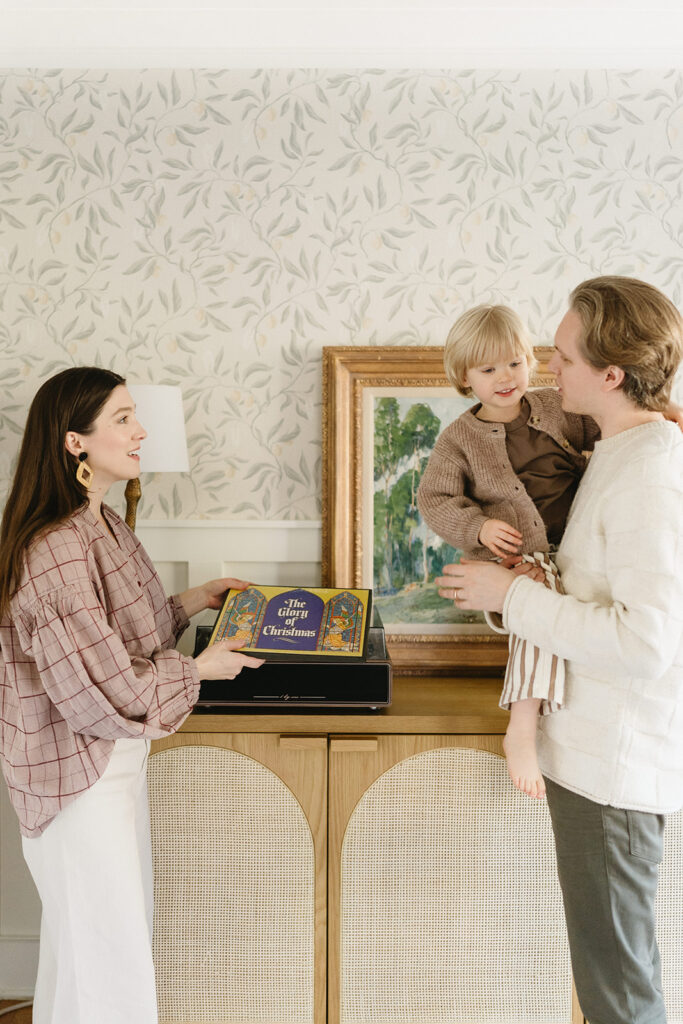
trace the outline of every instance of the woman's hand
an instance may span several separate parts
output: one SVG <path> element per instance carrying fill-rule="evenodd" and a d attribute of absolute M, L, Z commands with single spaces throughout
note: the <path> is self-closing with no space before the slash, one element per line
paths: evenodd
<path fill-rule="evenodd" d="M 189 589 L 178 596 L 184 607 L 188 618 L 206 609 L 219 609 L 223 602 L 225 595 L 229 589 L 245 590 L 251 583 L 233 578 L 219 578 L 208 581 L 204 584 L 194 588 Z"/>
<path fill-rule="evenodd" d="M 453 600 L 457 608 L 480 610 L 494 612 L 502 612 L 506 594 L 515 577 L 514 573 L 498 564 L 471 560 L 463 560 L 458 564 L 445 565 L 443 571 L 444 575 L 436 579 L 440 596 Z"/>
<path fill-rule="evenodd" d="M 218 609 L 221 607 L 226 594 L 229 589 L 243 590 L 250 586 L 249 582 L 234 578 L 220 578 L 209 581 L 202 586 L 206 596 L 206 603 L 205 608 Z"/>
<path fill-rule="evenodd" d="M 200 680 L 221 679 L 233 679 L 240 673 L 243 668 L 257 668 L 261 666 L 264 660 L 240 653 L 240 648 L 244 646 L 244 640 L 227 639 L 216 642 L 205 649 L 195 660 Z"/>

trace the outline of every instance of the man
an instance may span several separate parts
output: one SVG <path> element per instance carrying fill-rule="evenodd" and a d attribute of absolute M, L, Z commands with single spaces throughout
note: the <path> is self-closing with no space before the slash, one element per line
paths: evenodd
<path fill-rule="evenodd" d="M 539 759 L 546 781 L 575 980 L 581 1008 L 591 1024 L 663 1024 L 666 1020 L 655 931 L 654 903 L 663 843 L 664 815 L 683 807 L 683 437 L 675 424 L 663 419 L 674 375 L 683 354 L 683 323 L 673 304 L 655 288 L 634 279 L 604 276 L 583 283 L 572 293 L 569 310 L 557 330 L 551 364 L 561 393 L 563 410 L 592 415 L 602 431 L 575 499 L 556 559 L 567 594 L 557 594 L 529 578 L 492 563 L 463 563 L 446 567 L 438 582 L 442 596 L 454 599 L 458 607 L 500 612 L 510 631 L 567 659 L 566 708 L 540 721 Z"/>

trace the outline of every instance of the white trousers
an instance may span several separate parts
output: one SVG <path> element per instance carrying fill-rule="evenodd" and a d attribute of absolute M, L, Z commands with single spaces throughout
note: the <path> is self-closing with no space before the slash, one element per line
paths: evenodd
<path fill-rule="evenodd" d="M 23 852 L 42 902 L 39 964 L 33 1015 L 33 1024 L 157 1024 L 158 1019 L 151 946 L 153 901 L 152 864 L 146 770 L 149 745 L 145 739 L 121 739 L 116 742 L 112 758 L 100 780 L 60 812 L 39 837 L 22 839 Z"/>

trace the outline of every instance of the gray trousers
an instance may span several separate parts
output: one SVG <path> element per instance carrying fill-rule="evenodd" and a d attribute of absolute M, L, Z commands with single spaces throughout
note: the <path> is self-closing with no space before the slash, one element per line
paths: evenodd
<path fill-rule="evenodd" d="M 664 816 L 600 805 L 547 780 L 547 797 L 555 838 L 559 879 L 562 890 L 574 978 L 581 1008 L 590 1024 L 666 1024 L 666 1013 L 662 993 L 659 952 L 656 939 L 654 905 L 663 846 Z"/>

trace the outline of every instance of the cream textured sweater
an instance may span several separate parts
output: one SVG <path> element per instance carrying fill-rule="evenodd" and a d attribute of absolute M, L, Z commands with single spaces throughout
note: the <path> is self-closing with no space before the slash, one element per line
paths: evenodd
<path fill-rule="evenodd" d="M 600 804 L 659 813 L 675 811 L 683 806 L 683 437 L 675 424 L 655 420 L 598 442 L 576 496 L 556 559 L 567 594 L 561 596 L 526 578 L 517 578 L 508 591 L 502 617 L 508 630 L 567 659 L 566 707 L 540 721 L 539 757 L 543 773 L 561 785 Z"/>

